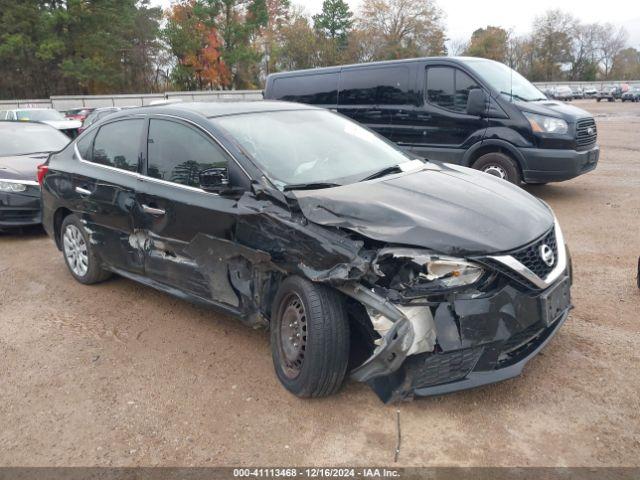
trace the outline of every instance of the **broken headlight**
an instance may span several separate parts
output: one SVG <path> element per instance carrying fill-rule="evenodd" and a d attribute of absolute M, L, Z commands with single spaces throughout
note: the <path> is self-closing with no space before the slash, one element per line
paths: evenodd
<path fill-rule="evenodd" d="M 400 290 L 408 289 L 425 291 L 425 293 L 440 293 L 474 285 L 484 276 L 485 270 L 479 265 L 464 259 L 438 255 L 418 250 L 402 248 L 388 248 L 380 251 L 374 262 L 374 271 L 380 278 L 380 283 L 389 288 Z"/>

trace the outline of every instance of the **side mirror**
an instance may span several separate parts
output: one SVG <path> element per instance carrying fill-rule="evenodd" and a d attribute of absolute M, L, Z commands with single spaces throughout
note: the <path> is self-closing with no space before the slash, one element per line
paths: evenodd
<path fill-rule="evenodd" d="M 486 106 L 488 98 L 484 90 L 479 88 L 475 88 L 470 90 L 468 95 L 466 111 L 467 114 L 475 116 L 485 116 L 487 111 L 487 106 Z"/>
<path fill-rule="evenodd" d="M 226 167 L 215 167 L 204 170 L 199 173 L 199 180 L 200 188 L 208 192 L 229 196 L 241 196 L 245 190 L 241 187 L 234 187 L 230 185 L 228 171 Z"/>
<path fill-rule="evenodd" d="M 227 167 L 216 167 L 204 170 L 199 173 L 199 180 L 200 188 L 206 191 L 219 193 L 225 190 L 229 187 L 229 181 Z"/>

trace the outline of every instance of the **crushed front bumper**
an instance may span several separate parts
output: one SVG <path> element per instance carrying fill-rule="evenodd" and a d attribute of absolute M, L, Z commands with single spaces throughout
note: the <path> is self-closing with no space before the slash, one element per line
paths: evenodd
<path fill-rule="evenodd" d="M 386 342 L 373 358 L 351 373 L 355 380 L 366 381 L 384 402 L 388 403 L 416 396 L 440 395 L 502 381 L 519 375 L 527 362 L 537 354 L 553 336 L 565 321 L 571 308 L 570 292 L 571 278 L 566 273 L 545 291 L 526 291 L 511 285 L 506 285 L 490 294 L 475 298 L 454 297 L 448 302 L 443 302 L 435 309 L 434 318 L 436 326 L 437 346 L 436 351 L 398 358 L 402 341 L 402 335 L 396 335 L 394 341 Z M 387 369 L 382 368 L 388 358 Z"/>

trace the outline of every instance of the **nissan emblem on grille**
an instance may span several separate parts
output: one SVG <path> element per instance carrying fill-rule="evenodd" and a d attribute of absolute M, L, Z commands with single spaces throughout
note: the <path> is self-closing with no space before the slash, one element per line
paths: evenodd
<path fill-rule="evenodd" d="M 587 130 L 588 135 L 594 135 L 595 133 L 595 129 L 593 127 L 589 127 Z"/>
<path fill-rule="evenodd" d="M 544 244 L 540 246 L 540 255 L 542 259 L 545 263 L 547 265 L 550 267 L 555 263 L 555 255 L 552 248 L 548 245 Z"/>

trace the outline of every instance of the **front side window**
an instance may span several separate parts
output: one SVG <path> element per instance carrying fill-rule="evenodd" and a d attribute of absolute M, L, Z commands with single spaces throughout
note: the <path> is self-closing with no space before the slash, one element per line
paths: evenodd
<path fill-rule="evenodd" d="M 140 148 L 140 141 L 144 126 L 144 119 L 126 119 L 107 124 L 101 127 L 96 136 L 93 147 L 91 158 L 92 162 L 134 172 L 138 171 Z"/>
<path fill-rule="evenodd" d="M 148 161 L 147 176 L 197 188 L 200 184 L 199 179 L 200 172 L 211 168 L 227 166 L 227 157 L 222 149 L 211 141 L 203 134 L 191 127 L 170 120 L 150 119 L 148 146 Z"/>

